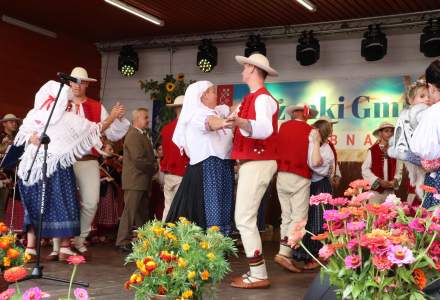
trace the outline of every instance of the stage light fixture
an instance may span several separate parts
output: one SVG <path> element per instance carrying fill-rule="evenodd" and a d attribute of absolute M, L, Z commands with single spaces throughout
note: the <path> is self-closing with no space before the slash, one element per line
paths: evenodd
<path fill-rule="evenodd" d="M 368 61 L 376 61 L 382 59 L 387 53 L 387 39 L 385 34 L 381 31 L 379 24 L 374 25 L 368 25 L 368 31 L 365 32 L 361 44 L 361 56 L 365 58 L 367 62 Z"/>
<path fill-rule="evenodd" d="M 307 9 L 312 12 L 315 12 L 316 10 L 316 6 L 311 2 L 307 0 L 296 0 L 296 2 L 297 2 L 303 6 Z"/>
<path fill-rule="evenodd" d="M 127 46 L 123 46 L 120 52 L 118 60 L 118 69 L 122 75 L 126 77 L 130 77 L 134 75 L 138 69 L 139 61 L 138 55 L 130 45 L 125 45 Z"/>
<path fill-rule="evenodd" d="M 430 19 L 427 26 L 423 30 L 423 32 L 420 38 L 420 51 L 427 57 L 436 57 L 440 56 L 440 18 L 436 19 L 437 20 Z"/>
<path fill-rule="evenodd" d="M 304 31 L 298 40 L 298 44 L 296 48 L 296 59 L 302 66 L 306 66 L 311 65 L 315 63 L 319 60 L 320 56 L 320 45 L 318 40 L 314 36 L 312 31 Z"/>
<path fill-rule="evenodd" d="M 262 54 L 266 56 L 266 47 L 264 43 L 260 40 L 260 35 L 250 35 L 246 43 L 246 47 L 244 53 L 245 57 L 249 57 L 250 55 L 254 53 L 258 53 Z"/>
<path fill-rule="evenodd" d="M 204 72 L 211 72 L 213 69 L 217 64 L 217 49 L 216 47 L 212 45 L 212 43 L 211 39 L 203 39 L 200 44 L 198 48 L 197 59 L 197 65 L 203 73 Z"/>

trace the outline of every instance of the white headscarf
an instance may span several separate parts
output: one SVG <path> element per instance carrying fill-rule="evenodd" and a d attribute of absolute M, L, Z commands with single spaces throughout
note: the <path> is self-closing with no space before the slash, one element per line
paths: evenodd
<path fill-rule="evenodd" d="M 193 116 L 197 114 L 197 112 L 203 109 L 206 109 L 206 106 L 201 102 L 201 98 L 204 92 L 211 87 L 215 85 L 208 81 L 198 81 L 188 86 L 184 98 L 185 100 L 173 135 L 172 140 L 182 152 L 183 149 L 187 149 L 185 134 L 186 129 Z"/>

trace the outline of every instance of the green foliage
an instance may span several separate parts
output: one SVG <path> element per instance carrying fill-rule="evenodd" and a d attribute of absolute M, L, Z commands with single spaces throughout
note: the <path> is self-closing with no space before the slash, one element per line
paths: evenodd
<path fill-rule="evenodd" d="M 188 85 L 195 81 L 186 81 L 183 74 L 177 74 L 176 79 L 173 74 L 169 74 L 164 77 L 162 83 L 152 79 L 143 81 L 139 81 L 140 87 L 145 93 L 150 95 L 150 99 L 155 102 L 154 106 L 159 108 L 158 116 L 153 121 L 153 135 L 156 140 L 154 142 L 156 143 L 160 134 L 161 128 L 175 118 L 174 110 L 166 106 L 166 104 L 172 104 L 177 96 L 184 94 Z"/>
<path fill-rule="evenodd" d="M 136 299 L 150 299 L 156 294 L 166 295 L 167 299 L 191 299 L 199 297 L 208 289 L 212 288 L 223 279 L 230 270 L 229 262 L 224 258 L 228 255 L 236 254 L 237 250 L 232 239 L 225 237 L 219 232 L 217 227 L 212 227 L 205 232 L 199 227 L 181 217 L 178 223 L 164 223 L 160 221 L 151 221 L 137 230 L 137 239 L 133 243 L 133 251 L 126 259 L 126 263 L 136 263 L 137 269 L 124 286 L 135 289 Z"/>

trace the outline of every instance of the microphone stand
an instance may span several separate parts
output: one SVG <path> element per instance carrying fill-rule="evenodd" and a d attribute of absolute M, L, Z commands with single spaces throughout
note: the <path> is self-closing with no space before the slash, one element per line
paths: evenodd
<path fill-rule="evenodd" d="M 42 183 L 41 196 L 40 211 L 38 224 L 37 229 L 37 235 L 36 240 L 37 252 L 35 265 L 30 275 L 29 275 L 22 280 L 21 281 L 36 279 L 43 279 L 66 283 L 70 283 L 70 280 L 55 277 L 51 276 L 47 276 L 43 275 L 43 266 L 40 265 L 41 255 L 41 238 L 42 228 L 44 213 L 46 202 L 46 187 L 48 178 L 47 177 L 47 156 L 48 146 L 50 142 L 50 138 L 46 133 L 56 105 L 60 94 L 65 83 L 63 80 L 61 80 L 59 89 L 56 97 L 54 101 L 53 106 L 46 122 L 46 124 L 40 137 L 40 142 L 38 146 L 32 162 L 30 167 L 27 172 L 27 175 L 25 181 L 28 181 L 31 173 L 32 168 L 37 158 L 41 145 L 43 145 Z M 78 281 L 73 281 L 73 285 L 74 284 L 85 287 L 89 287 L 89 284 L 84 282 Z"/>

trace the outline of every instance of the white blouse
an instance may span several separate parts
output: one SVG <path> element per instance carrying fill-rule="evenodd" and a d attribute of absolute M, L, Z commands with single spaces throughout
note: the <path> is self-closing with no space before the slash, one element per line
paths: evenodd
<path fill-rule="evenodd" d="M 217 116 L 225 118 L 229 112 L 229 109 L 226 110 L 223 106 L 221 106 L 214 109 L 205 108 L 198 111 L 193 117 L 189 123 L 185 133 L 187 148 L 185 148 L 185 152 L 190 159 L 190 165 L 194 165 L 206 159 L 211 156 L 215 156 L 221 159 L 230 159 L 232 147 L 232 138 L 233 134 L 231 129 L 221 129 L 214 131 L 207 130 L 207 118 L 210 116 Z"/>
<path fill-rule="evenodd" d="M 322 160 L 322 164 L 319 166 L 313 166 L 312 163 L 313 151 L 314 143 L 309 135 L 308 161 L 309 168 L 313 171 L 311 181 L 316 182 L 326 177 L 330 177 L 333 173 L 334 165 L 335 161 L 333 152 L 331 148 L 328 143 L 326 143 L 320 146 L 320 152 Z"/>
<path fill-rule="evenodd" d="M 437 103 L 426 109 L 421 115 L 421 119 L 414 132 L 412 137 L 409 142 L 410 148 L 412 152 L 423 159 L 428 160 L 432 160 L 440 158 L 440 124 L 439 120 L 440 116 L 440 102 Z"/>

